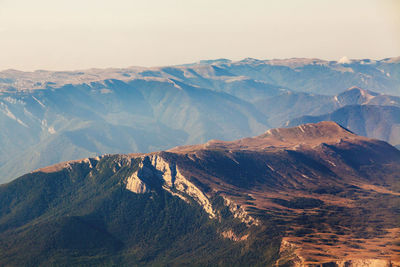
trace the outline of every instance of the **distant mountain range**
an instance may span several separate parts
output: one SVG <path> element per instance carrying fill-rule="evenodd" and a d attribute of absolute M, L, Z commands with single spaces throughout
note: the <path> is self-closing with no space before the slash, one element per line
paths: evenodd
<path fill-rule="evenodd" d="M 225 88 L 238 83 L 257 81 L 261 85 L 265 83 L 293 89 L 299 91 L 329 95 L 338 94 L 346 88 L 354 86 L 381 93 L 400 95 L 400 77 L 399 72 L 400 57 L 380 60 L 363 59 L 359 60 L 351 60 L 346 63 L 316 59 L 301 58 L 285 59 L 261 60 L 249 58 L 239 61 L 232 61 L 225 59 L 202 61 L 197 63 L 178 66 L 157 67 L 151 68 L 134 67 L 122 69 L 93 69 L 78 71 L 55 72 L 40 70 L 33 72 L 23 72 L 15 70 L 7 70 L 0 73 L 0 89 L 5 90 L 31 90 L 62 87 L 67 84 L 77 84 L 97 82 L 112 79 L 124 81 L 141 78 L 177 79 L 188 84 L 196 85 L 203 88 L 213 88 L 225 91 Z"/>
<path fill-rule="evenodd" d="M 348 105 L 376 105 L 400 107 L 400 97 L 381 94 L 355 87 L 351 87 L 345 91 L 333 96 L 320 95 L 298 92 L 289 91 L 285 93 L 254 102 L 257 109 L 269 116 L 268 122 L 275 127 L 280 126 L 284 126 L 283 121 L 287 122 L 289 120 L 304 115 L 320 115 L 331 112 Z"/>
<path fill-rule="evenodd" d="M 358 105 L 353 105 L 349 106 L 346 106 L 330 113 L 318 116 L 303 116 L 289 121 L 287 125 L 292 126 L 308 123 L 314 123 L 322 121 L 334 121 L 358 134 L 378 139 L 385 140 L 396 146 L 400 145 L 400 107 L 392 106 L 359 105 Z"/>
<path fill-rule="evenodd" d="M 400 151 L 383 141 L 358 136 L 333 122 L 321 122 L 289 128 L 271 129 L 259 136 L 227 142 L 215 140 L 199 145 L 177 147 L 166 151 L 142 154 L 108 155 L 61 163 L 34 171 L 0 187 L 0 266 L 101 266 L 105 265 L 128 266 L 381 266 L 396 266 L 400 264 L 399 241 Z"/>
<path fill-rule="evenodd" d="M 32 170 L 59 162 L 109 153 L 147 152 L 167 149 L 174 146 L 201 143 L 212 139 L 231 140 L 260 134 L 269 128 L 295 124 L 296 118 L 303 116 L 319 116 L 333 112 L 348 105 L 369 105 L 399 107 L 400 83 L 400 58 L 392 58 L 381 60 L 353 60 L 345 64 L 315 59 L 262 60 L 248 59 L 234 62 L 224 59 L 177 66 L 148 68 L 134 67 L 122 69 L 92 69 L 80 71 L 60 72 L 43 71 L 25 72 L 10 70 L 0 72 L 0 181 L 5 182 Z M 375 125 L 370 123 L 365 132 L 348 124 L 344 125 L 358 134 L 381 138 L 397 146 L 397 122 L 387 121 L 377 129 L 371 129 Z"/>

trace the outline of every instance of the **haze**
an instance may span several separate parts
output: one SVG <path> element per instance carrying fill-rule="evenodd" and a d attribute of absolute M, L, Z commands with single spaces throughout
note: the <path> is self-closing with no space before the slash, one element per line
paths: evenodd
<path fill-rule="evenodd" d="M 46 0 L 0 0 L 0 69 L 34 70 L 38 69 L 65 70 L 98 67 L 152 66 L 180 64 L 204 59 L 222 58 L 239 59 L 250 57 L 263 59 L 274 58 L 309 57 L 336 60 L 344 56 L 351 58 L 373 58 L 378 59 L 400 55 L 400 2 L 395 0 L 376 0 L 334 1 L 320 0 L 298 1 L 281 0 L 277 1 L 255 0 L 250 1 L 228 0 L 205 0 L 201 1 L 189 0 L 151 0 L 143 1 L 121 0 L 108 1 L 102 0 L 60 0 L 56 1 Z"/>

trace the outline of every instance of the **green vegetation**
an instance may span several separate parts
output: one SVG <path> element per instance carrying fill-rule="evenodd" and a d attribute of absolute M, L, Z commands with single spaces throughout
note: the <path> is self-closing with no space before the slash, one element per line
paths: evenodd
<path fill-rule="evenodd" d="M 288 251 L 279 252 L 282 237 L 288 237 L 288 242 L 303 248 L 325 246 L 367 249 L 368 239 L 379 238 L 391 233 L 389 229 L 398 227 L 399 199 L 397 191 L 399 178 L 399 151 L 380 141 L 365 141 L 361 138 L 339 142 L 335 144 L 324 144 L 311 149 L 283 149 L 278 151 L 210 150 L 199 150 L 189 154 L 168 152 L 161 152 L 157 154 L 166 164 L 161 167 L 152 165 L 155 155 L 142 158 L 120 155 L 107 155 L 98 160 L 92 159 L 68 163 L 58 172 L 56 167 L 45 169 L 50 173 L 38 172 L 27 174 L 8 184 L 0 185 L 0 265 L 23 266 L 193 266 L 272 266 L 276 263 L 291 264 L 296 258 L 289 243 L 284 245 Z M 178 171 L 208 196 L 216 215 L 212 220 L 195 199 L 183 194 L 181 178 L 173 175 Z M 144 194 L 136 194 L 126 189 L 127 178 L 137 171 L 139 166 L 143 166 L 138 175 L 151 191 Z M 168 163 L 171 171 L 171 179 L 176 181 L 172 194 L 162 188 L 164 181 L 160 174 Z M 309 257 L 328 257 L 329 249 Z M 189 200 L 187 202 L 173 194 L 178 192 Z M 227 208 L 225 196 L 233 202 Z M 197 190 L 188 190 L 186 194 L 192 194 Z M 246 205 L 247 214 L 241 209 Z"/>
<path fill-rule="evenodd" d="M 271 232 L 271 228 L 248 228 L 231 214 L 218 198 L 214 200 L 221 216 L 221 221 L 209 219 L 207 214 L 196 204 L 189 204 L 163 190 L 157 190 L 147 194 L 134 194 L 124 188 L 124 179 L 137 168 L 139 160 L 130 161 L 119 156 L 107 156 L 90 169 L 87 163 L 80 163 L 56 173 L 31 173 L 0 187 L 0 265 L 29 266 L 94 266 L 141 266 L 145 265 L 158 266 L 196 265 L 201 266 L 235 266 L 258 265 L 263 266 L 273 263 L 277 256 L 280 242 L 278 232 Z M 237 235 L 249 234 L 249 239 L 238 242 L 223 238 L 220 233 L 231 228 Z"/>

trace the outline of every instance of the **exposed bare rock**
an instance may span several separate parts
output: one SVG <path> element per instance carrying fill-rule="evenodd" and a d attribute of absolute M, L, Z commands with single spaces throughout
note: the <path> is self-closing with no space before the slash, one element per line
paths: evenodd
<path fill-rule="evenodd" d="M 228 229 L 230 230 L 227 230 L 221 233 L 221 235 L 225 238 L 230 239 L 236 242 L 246 240 L 248 237 L 248 233 L 247 235 L 239 236 L 236 234 L 235 233 L 232 229 Z"/>
<path fill-rule="evenodd" d="M 250 225 L 254 225 L 259 226 L 261 223 L 261 221 L 257 219 L 256 219 L 248 214 L 243 207 L 233 202 L 233 201 L 226 197 L 222 196 L 224 200 L 224 203 L 229 209 L 232 213 L 234 217 L 239 219 L 247 225 L 250 226 Z"/>
<path fill-rule="evenodd" d="M 176 165 L 165 160 L 160 153 L 143 156 L 143 157 L 138 170 L 130 176 L 127 180 L 126 188 L 136 193 L 145 193 L 150 191 L 151 189 L 148 184 L 145 183 L 146 179 L 154 179 L 154 177 L 159 177 L 159 183 L 162 187 L 162 188 L 188 202 L 188 196 L 194 200 L 209 214 L 211 218 L 215 218 L 215 213 L 209 199 L 204 193 L 185 177 L 181 173 Z"/>
<path fill-rule="evenodd" d="M 304 256 L 302 256 L 302 249 L 301 245 L 291 242 L 284 238 L 281 243 L 280 252 L 279 258 L 276 263 L 276 266 L 287 266 L 300 267 L 323 266 L 346 267 L 396 267 L 400 266 L 399 262 L 388 259 L 373 259 L 365 257 L 354 255 L 348 255 L 346 260 L 340 260 L 338 261 L 332 258 L 332 261 L 328 261 L 312 262 L 306 260 Z M 335 254 L 336 258 L 341 258 L 343 255 L 336 255 Z M 318 257 L 314 257 L 314 261 L 317 261 Z"/>
<path fill-rule="evenodd" d="M 400 266 L 397 262 L 397 264 L 389 260 L 373 259 L 353 259 L 355 260 L 340 261 L 336 262 L 337 266 L 340 267 L 395 267 Z"/>
<path fill-rule="evenodd" d="M 140 171 L 135 171 L 131 176 L 127 178 L 126 187 L 126 189 L 138 194 L 143 194 L 149 192 L 150 190 L 146 184 L 138 177 L 138 172 Z"/>

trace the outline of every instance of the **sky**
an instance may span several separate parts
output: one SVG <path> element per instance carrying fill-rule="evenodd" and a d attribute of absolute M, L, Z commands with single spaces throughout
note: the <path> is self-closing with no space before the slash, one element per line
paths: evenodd
<path fill-rule="evenodd" d="M 204 59 L 226 58 L 237 60 L 249 57 L 261 59 L 304 57 L 338 60 L 342 57 L 379 59 L 400 56 L 400 0 L 186 0 L 34 0 L 0 0 L 0 70 L 12 68 L 27 71 L 40 69 L 57 70 L 71 70 L 91 68 L 174 65 L 194 62 Z"/>

